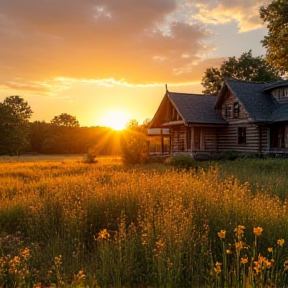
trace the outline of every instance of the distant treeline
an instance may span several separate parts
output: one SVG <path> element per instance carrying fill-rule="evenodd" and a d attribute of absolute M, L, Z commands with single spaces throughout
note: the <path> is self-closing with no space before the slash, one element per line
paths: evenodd
<path fill-rule="evenodd" d="M 107 127 L 73 127 L 59 126 L 44 122 L 37 121 L 30 123 L 29 138 L 30 146 L 28 150 L 32 153 L 51 154 L 87 153 L 88 149 L 92 149 L 99 155 L 120 155 L 120 142 L 121 132 Z"/>

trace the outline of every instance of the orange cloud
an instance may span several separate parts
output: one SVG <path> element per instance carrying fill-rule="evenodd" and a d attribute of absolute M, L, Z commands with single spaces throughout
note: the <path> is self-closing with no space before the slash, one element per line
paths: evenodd
<path fill-rule="evenodd" d="M 0 48 L 1 82 L 2 87 L 26 90 L 47 94 L 62 88 L 63 83 L 59 79 L 113 79 L 131 84 L 172 83 L 180 83 L 200 81 L 207 64 L 207 55 L 211 54 L 216 45 L 209 42 L 211 35 L 211 25 L 227 22 L 234 18 L 244 30 L 249 28 L 256 20 L 256 8 L 260 0 L 248 1 L 239 0 L 205 1 L 205 5 L 197 1 L 167 0 L 83 0 L 79 1 L 61 0 L 38 1 L 30 0 L 0 0 L 0 32 L 1 44 Z M 252 6 L 254 13 L 250 12 Z"/>

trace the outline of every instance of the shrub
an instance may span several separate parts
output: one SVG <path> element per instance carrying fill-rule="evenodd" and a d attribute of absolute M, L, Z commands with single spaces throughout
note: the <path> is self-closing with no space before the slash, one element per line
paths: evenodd
<path fill-rule="evenodd" d="M 199 165 L 197 165 L 197 161 L 187 154 L 183 154 L 179 155 L 173 156 L 167 159 L 166 163 L 171 166 L 178 168 L 188 169 L 191 168 L 195 168 Z"/>
<path fill-rule="evenodd" d="M 123 163 L 126 164 L 143 164 L 148 156 L 148 142 L 146 136 L 146 135 L 141 132 L 130 129 L 127 129 L 129 130 L 125 131 L 122 137 L 121 146 Z"/>
<path fill-rule="evenodd" d="M 96 161 L 97 153 L 96 155 L 96 150 L 92 148 L 89 148 L 86 155 L 84 157 L 83 162 L 86 163 L 97 163 L 98 161 L 97 159 Z"/>

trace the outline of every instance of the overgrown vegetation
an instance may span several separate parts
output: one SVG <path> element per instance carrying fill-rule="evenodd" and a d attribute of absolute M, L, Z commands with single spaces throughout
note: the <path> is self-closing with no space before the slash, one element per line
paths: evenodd
<path fill-rule="evenodd" d="M 268 159 L 238 159 L 234 161 L 222 161 L 218 163 L 198 162 L 199 166 L 197 172 L 194 168 L 180 169 L 161 164 L 124 166 L 116 162 L 108 162 L 100 159 L 97 165 L 89 165 L 82 162 L 57 162 L 1 163 L 0 180 L 0 284 L 12 287 L 26 287 L 50 285 L 78 287 L 260 287 L 286 287 L 286 261 L 288 257 L 287 245 L 288 237 L 287 223 L 288 219 L 287 200 L 283 192 L 287 190 L 287 160 Z M 272 190 L 276 184 L 283 190 Z M 243 180 L 237 178 L 245 171 Z"/>

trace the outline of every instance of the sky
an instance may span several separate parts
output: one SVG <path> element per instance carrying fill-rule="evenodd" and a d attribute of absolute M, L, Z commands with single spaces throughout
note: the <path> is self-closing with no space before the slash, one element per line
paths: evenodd
<path fill-rule="evenodd" d="M 141 124 L 147 119 L 152 119 L 165 93 L 165 84 L 172 92 L 202 93 L 201 81 L 206 69 L 220 66 L 223 61 L 229 57 L 238 57 L 251 49 L 253 56 L 265 55 L 265 50 L 260 42 L 268 32 L 259 16 L 259 9 L 262 5 L 266 6 L 272 1 L 268 0 L 92 0 L 0 0 L 0 102 L 11 95 L 18 95 L 26 100 L 34 112 L 31 121 L 44 121 L 48 123 L 55 117 L 65 112 L 76 117 L 81 126 L 112 126 L 116 123 L 135 119 Z"/>

